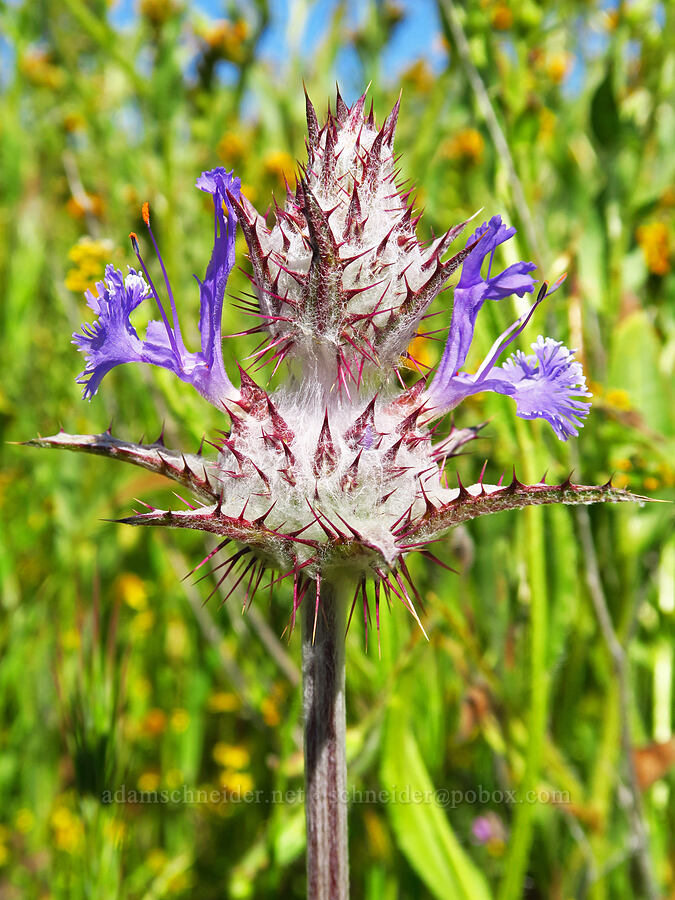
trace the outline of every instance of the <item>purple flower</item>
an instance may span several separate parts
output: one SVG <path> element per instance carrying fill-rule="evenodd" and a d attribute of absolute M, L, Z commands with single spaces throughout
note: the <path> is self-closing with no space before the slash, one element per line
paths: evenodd
<path fill-rule="evenodd" d="M 472 835 L 477 844 L 503 843 L 506 838 L 506 830 L 504 824 L 499 816 L 494 812 L 490 811 L 483 815 L 477 817 L 473 820 L 471 828 Z"/>
<path fill-rule="evenodd" d="M 201 174 L 196 186 L 214 197 L 214 247 L 203 281 L 198 280 L 200 291 L 200 319 L 201 351 L 189 352 L 183 343 L 172 289 L 150 225 L 148 205 L 144 205 L 143 216 L 159 261 L 166 287 L 171 313 L 171 323 L 141 255 L 136 235 L 131 234 L 132 243 L 145 279 L 132 268 L 126 278 L 112 266 L 107 266 L 105 281 L 97 283 L 98 297 L 87 292 L 88 304 L 99 317 L 94 322 L 83 326 L 82 333 L 73 334 L 73 342 L 86 356 L 86 367 L 77 380 L 84 385 L 84 397 L 89 399 L 95 395 L 104 376 L 115 366 L 129 362 L 144 362 L 167 368 L 192 385 L 208 400 L 217 406 L 236 393 L 225 371 L 221 346 L 221 323 L 225 286 L 234 261 L 237 218 L 231 204 L 230 195 L 239 198 L 240 180 L 220 167 Z M 162 319 L 149 321 L 144 342 L 130 323 L 130 314 L 141 302 L 153 296 Z"/>
<path fill-rule="evenodd" d="M 448 340 L 435 379 L 439 384 L 444 384 L 465 362 L 473 337 L 476 319 L 484 302 L 489 299 L 498 300 L 516 294 L 521 297 L 526 293 L 533 291 L 534 282 L 529 273 L 537 267 L 531 262 L 517 262 L 496 276 L 491 275 L 495 248 L 515 235 L 515 228 L 507 228 L 502 223 L 500 216 L 494 216 L 489 223 L 485 223 L 468 239 L 467 246 L 477 241 L 477 245 L 467 257 L 463 264 L 459 281 L 454 291 L 454 304 Z M 486 278 L 481 277 L 481 271 L 485 258 L 490 254 Z"/>
<path fill-rule="evenodd" d="M 500 300 L 514 294 L 522 296 L 533 291 L 534 282 L 529 273 L 535 268 L 533 263 L 521 261 L 510 266 L 498 275 L 492 276 L 491 272 L 495 248 L 515 234 L 515 228 L 505 228 L 498 215 L 481 226 L 469 240 L 469 244 L 479 241 L 463 263 L 461 275 L 454 293 L 454 305 L 448 338 L 441 361 L 428 392 L 429 400 L 437 409 L 450 410 L 469 395 L 486 391 L 492 391 L 515 397 L 518 415 L 524 418 L 543 418 L 550 423 L 559 439 L 564 440 L 576 434 L 591 405 L 574 398 L 589 395 L 581 365 L 561 343 L 541 336 L 533 346 L 536 356 L 527 356 L 519 351 L 500 366 L 496 366 L 500 356 L 524 329 L 539 304 L 559 287 L 563 279 L 559 280 L 550 291 L 543 285 L 530 309 L 499 336 L 476 373 L 470 374 L 458 370 L 464 365 L 473 337 L 476 319 L 485 299 Z M 480 275 L 483 263 L 489 253 L 487 276 Z"/>
<path fill-rule="evenodd" d="M 487 816 L 479 816 L 472 822 L 472 834 L 476 841 L 481 844 L 487 843 L 494 836 L 494 831 L 493 824 Z"/>

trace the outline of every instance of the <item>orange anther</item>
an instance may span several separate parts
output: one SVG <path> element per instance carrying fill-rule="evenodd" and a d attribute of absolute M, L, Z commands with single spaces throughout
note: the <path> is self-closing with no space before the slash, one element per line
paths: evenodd
<path fill-rule="evenodd" d="M 149 202 L 145 201 L 142 205 L 142 217 L 145 224 L 149 226 L 150 222 L 149 209 Z"/>

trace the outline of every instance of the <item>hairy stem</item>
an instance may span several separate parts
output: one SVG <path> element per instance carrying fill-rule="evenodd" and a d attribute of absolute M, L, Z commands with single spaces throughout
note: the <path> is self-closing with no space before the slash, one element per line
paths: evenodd
<path fill-rule="evenodd" d="M 314 596 L 310 594 L 304 601 L 302 654 L 303 658 L 303 689 L 305 732 L 305 775 L 307 843 L 307 896 L 313 900 L 347 900 L 349 893 L 346 780 L 345 731 L 345 608 L 331 585 L 323 584 L 320 605 L 315 617 Z"/>

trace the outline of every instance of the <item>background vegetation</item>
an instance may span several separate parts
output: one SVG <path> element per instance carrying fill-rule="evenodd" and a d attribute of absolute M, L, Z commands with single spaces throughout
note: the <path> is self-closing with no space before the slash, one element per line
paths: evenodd
<path fill-rule="evenodd" d="M 191 274 L 203 272 L 210 249 L 211 218 L 204 197 L 192 187 L 198 173 L 219 163 L 238 170 L 250 200 L 263 210 L 304 157 L 303 77 L 316 106 L 324 109 L 339 76 L 348 103 L 367 82 L 381 122 L 403 87 L 397 147 L 425 212 L 419 236 L 446 228 L 481 207 L 518 225 L 518 258 L 535 258 L 545 276 L 570 275 L 527 334 L 550 333 L 579 348 L 596 397 L 580 440 L 561 446 L 548 427 L 516 420 L 511 402 L 496 395 L 470 399 L 457 412 L 462 424 L 490 420 L 479 449 L 458 461 L 463 481 L 475 479 L 486 456 L 492 480 L 515 463 L 520 478 L 607 480 L 662 498 L 674 497 L 674 415 L 675 9 L 671 3 L 472 0 L 456 15 L 469 51 L 461 58 L 444 8 L 418 7 L 429 46 L 400 72 L 412 12 L 389 2 L 290 4 L 288 31 L 275 24 L 283 6 L 233 3 L 216 18 L 178 0 L 144 0 L 126 18 L 102 0 L 22 0 L 0 4 L 0 320 L 0 438 L 24 440 L 39 432 L 113 430 L 129 440 L 165 429 L 167 444 L 191 448 L 223 422 L 188 388 L 163 372 L 122 366 L 88 405 L 73 380 L 83 366 L 68 338 L 89 315 L 81 295 L 108 262 L 131 263 L 126 233 L 141 230 L 140 203 L 151 200 L 155 229 L 187 322 L 196 323 L 197 293 Z M 610 898 L 646 896 L 649 867 L 662 895 L 675 895 L 673 684 L 675 542 L 668 505 L 643 508 L 550 509 L 494 516 L 457 531 L 450 544 L 459 575 L 417 567 L 426 605 L 427 644 L 402 607 L 383 617 L 381 658 L 357 621 L 348 636 L 348 749 L 353 789 L 484 790 L 444 809 L 426 803 L 354 802 L 350 817 L 353 897 L 375 899 L 479 896 L 509 897 Z M 93 458 L 41 453 L 3 443 L 0 478 L 2 615 L 0 630 L 0 898 L 18 898 L 303 897 L 304 818 L 301 802 L 269 803 L 270 792 L 302 787 L 298 635 L 280 640 L 290 609 L 285 590 L 241 616 L 237 598 L 202 605 L 214 584 L 179 580 L 205 554 L 202 535 L 127 529 L 103 521 L 129 512 L 137 495 L 162 507 L 174 499 L 162 480 Z M 215 787 L 231 799 L 199 804 L 101 803 L 102 790 Z M 514 171 L 495 143 L 470 75 L 478 71 L 510 148 Z M 484 352 L 514 312 L 491 304 L 479 322 L 475 351 Z M 612 657 L 594 610 L 605 603 L 620 645 Z M 637 779 L 650 839 L 646 847 L 630 787 Z M 499 794 L 533 789 L 538 801 L 513 804 Z M 243 358 L 250 344 L 238 339 L 225 345 L 226 359 Z M 229 304 L 225 331 L 248 326 Z M 262 790 L 264 803 L 235 802 L 248 789 Z M 434 344 L 416 348 L 429 365 L 439 356 Z M 247 287 L 239 271 L 228 285 L 232 297 Z"/>

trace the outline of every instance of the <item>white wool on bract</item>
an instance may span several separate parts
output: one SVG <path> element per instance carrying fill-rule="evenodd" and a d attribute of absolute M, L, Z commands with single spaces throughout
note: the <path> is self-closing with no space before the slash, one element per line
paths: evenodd
<path fill-rule="evenodd" d="M 440 485 L 440 471 L 433 457 L 429 433 L 423 425 L 406 432 L 407 442 L 397 430 L 409 412 L 391 412 L 389 397 L 375 403 L 375 432 L 370 445 L 355 446 L 344 437 L 368 404 L 360 397 L 325 407 L 323 390 L 305 385 L 301 392 L 280 391 L 272 396 L 275 407 L 295 435 L 287 445 L 293 459 L 290 467 L 285 451 L 265 438 L 265 424 L 249 418 L 236 431 L 236 451 L 254 464 L 234 478 L 226 474 L 239 468 L 234 454 L 225 448 L 220 457 L 223 513 L 237 517 L 246 503 L 246 518 L 250 521 L 262 515 L 275 504 L 264 524 L 287 534 L 302 529 L 301 537 L 329 545 L 330 541 L 316 516 L 330 529 L 330 522 L 347 535 L 351 526 L 386 559 L 394 559 L 397 553 L 393 527 L 410 511 L 413 516 L 426 508 L 419 483 L 432 498 L 446 492 Z M 318 445 L 327 411 L 334 456 L 332 465 L 321 469 L 318 476 L 315 468 Z M 387 455 L 399 440 L 400 444 L 393 461 Z M 358 461 L 354 477 L 348 478 L 357 457 Z M 293 551 L 303 554 L 302 545 L 298 544 Z M 288 484 L 289 471 L 296 484 Z"/>

